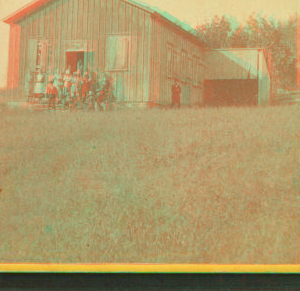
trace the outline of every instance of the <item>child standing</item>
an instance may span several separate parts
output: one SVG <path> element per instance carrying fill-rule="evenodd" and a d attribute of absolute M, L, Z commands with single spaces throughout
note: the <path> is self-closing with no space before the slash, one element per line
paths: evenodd
<path fill-rule="evenodd" d="M 75 76 L 75 95 L 80 102 L 81 96 L 81 82 L 80 71 L 78 70 Z"/>
<path fill-rule="evenodd" d="M 56 101 L 58 93 L 58 92 L 57 88 L 53 85 L 54 81 L 52 77 L 50 80 L 49 78 L 49 83 L 47 85 L 46 90 L 46 94 L 47 98 L 49 101 L 49 108 L 51 108 L 55 109 L 56 107 Z"/>
<path fill-rule="evenodd" d="M 67 69 L 65 74 L 64 77 L 63 82 L 64 80 L 64 97 L 68 99 L 70 98 L 72 82 L 71 83 L 72 79 L 72 76 L 69 69 Z"/>
<path fill-rule="evenodd" d="M 60 75 L 58 70 L 57 68 L 56 73 L 54 76 L 54 86 L 57 88 L 58 92 L 58 99 L 61 99 L 62 97 L 64 84 L 63 82 L 63 78 L 61 74 Z"/>
<path fill-rule="evenodd" d="M 89 74 L 86 72 L 85 71 L 84 76 L 82 80 L 82 102 L 84 103 L 88 95 L 89 91 L 89 85 L 90 81 Z"/>

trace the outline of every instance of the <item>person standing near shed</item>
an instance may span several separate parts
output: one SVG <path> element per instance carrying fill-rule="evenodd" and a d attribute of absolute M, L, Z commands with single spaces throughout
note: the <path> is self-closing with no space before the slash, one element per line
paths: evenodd
<path fill-rule="evenodd" d="M 172 94 L 172 107 L 177 107 L 179 110 L 180 106 L 180 102 L 181 88 L 179 84 L 179 81 L 176 77 L 174 80 L 174 83 L 171 88 Z"/>

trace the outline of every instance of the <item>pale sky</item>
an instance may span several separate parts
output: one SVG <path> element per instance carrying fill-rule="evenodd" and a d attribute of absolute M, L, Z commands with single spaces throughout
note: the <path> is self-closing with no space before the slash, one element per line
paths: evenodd
<path fill-rule="evenodd" d="M 187 22 L 194 27 L 210 19 L 215 15 L 231 15 L 240 21 L 244 21 L 250 14 L 261 12 L 262 16 L 273 17 L 277 19 L 285 19 L 296 12 L 300 12 L 300 0 L 184 0 L 144 0 L 142 1 L 158 7 L 161 9 L 166 11 L 181 20 Z M 9 26 L 0 22 L 0 88 L 6 85 L 6 76 L 8 57 L 8 48 Z M 0 19 L 20 8 L 33 0 L 0 0 Z"/>

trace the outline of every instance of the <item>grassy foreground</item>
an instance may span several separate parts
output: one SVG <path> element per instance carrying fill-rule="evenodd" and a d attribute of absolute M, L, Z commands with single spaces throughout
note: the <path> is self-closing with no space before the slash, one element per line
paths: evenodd
<path fill-rule="evenodd" d="M 178 111 L 166 111 L 158 110 L 102 113 L 92 112 L 33 112 L 3 109 L 0 113 L 0 188 L 0 262 L 123 263 L 204 263 L 229 264 L 238 263 L 249 264 L 253 263 L 274 264 L 300 263 L 300 213 L 300 169 L 299 147 L 300 143 L 299 105 L 268 108 L 235 108 L 185 109 Z"/>

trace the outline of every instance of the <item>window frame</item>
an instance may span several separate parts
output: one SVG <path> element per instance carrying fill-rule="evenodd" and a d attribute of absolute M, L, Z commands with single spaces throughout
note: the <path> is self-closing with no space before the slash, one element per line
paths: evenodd
<path fill-rule="evenodd" d="M 166 73 L 168 76 L 172 76 L 174 73 L 174 46 L 169 41 L 167 44 L 167 53 Z M 170 55 L 170 59 L 169 57 Z"/>
<path fill-rule="evenodd" d="M 109 72 L 122 72 L 129 71 L 131 68 L 131 59 L 132 39 L 132 35 L 128 34 L 108 34 L 107 38 L 107 42 L 105 52 L 105 70 Z M 118 43 L 118 39 L 119 41 L 122 39 L 126 39 L 126 44 L 124 55 L 125 59 L 126 58 L 124 63 L 125 63 L 124 67 L 117 66 L 113 69 L 112 66 L 110 62 L 111 61 L 109 57 L 110 45 L 110 39 L 114 39 L 113 38 L 115 39 L 115 44 L 114 42 L 115 48 L 115 50 Z M 114 56 L 113 57 L 115 64 L 118 62 L 117 49 Z"/>
<path fill-rule="evenodd" d="M 188 66 L 187 74 L 187 78 L 192 81 L 193 81 L 193 60 L 192 56 L 189 56 L 188 54 L 187 61 L 187 68 Z"/>
<path fill-rule="evenodd" d="M 180 70 L 180 74 L 184 77 L 187 77 L 187 64 L 188 54 L 186 50 L 182 49 L 181 52 Z"/>
<path fill-rule="evenodd" d="M 192 76 L 193 84 L 197 86 L 198 85 L 199 75 L 199 68 L 198 63 L 199 65 L 200 60 L 199 56 L 193 55 L 192 60 Z"/>

